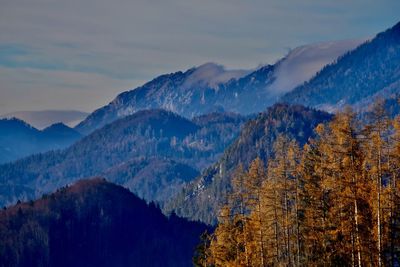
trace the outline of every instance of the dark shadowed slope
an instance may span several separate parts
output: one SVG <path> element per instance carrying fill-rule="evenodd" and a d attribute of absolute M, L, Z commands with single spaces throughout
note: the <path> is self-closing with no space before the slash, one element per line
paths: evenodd
<path fill-rule="evenodd" d="M 191 266 L 191 259 L 195 248 L 199 240 L 199 235 L 206 230 L 206 226 L 199 223 L 189 222 L 176 216 L 166 217 L 153 205 L 149 205 L 122 187 L 109 183 L 102 179 L 97 178 L 89 180 L 82 180 L 69 187 L 60 189 L 55 193 L 44 197 L 36 201 L 16 205 L 0 212 L 0 266 L 5 267 L 66 266 L 108 266 L 112 267 L 138 266 L 142 267 L 151 266 Z"/>

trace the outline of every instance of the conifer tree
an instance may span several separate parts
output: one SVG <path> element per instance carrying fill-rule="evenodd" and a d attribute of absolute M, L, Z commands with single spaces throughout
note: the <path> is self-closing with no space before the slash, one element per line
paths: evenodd
<path fill-rule="evenodd" d="M 372 183 L 372 191 L 375 195 L 371 199 L 375 220 L 375 235 L 377 251 L 377 266 L 382 266 L 382 260 L 384 247 L 386 246 L 387 240 L 383 240 L 384 232 L 388 232 L 388 224 L 384 221 L 388 219 L 384 212 L 389 207 L 384 207 L 384 203 L 390 204 L 385 200 L 388 190 L 384 190 L 383 185 L 384 183 L 389 185 L 388 189 L 390 190 L 390 180 L 389 166 L 390 168 L 389 145 L 390 121 L 384 107 L 384 101 L 381 98 L 374 103 L 370 116 L 370 123 L 365 127 L 366 143 L 366 162 L 365 166 Z"/>
<path fill-rule="evenodd" d="M 321 144 L 315 140 L 305 145 L 300 164 L 298 178 L 300 185 L 300 191 L 298 205 L 302 216 L 300 219 L 300 230 L 302 242 L 302 263 L 309 263 L 317 265 L 321 265 L 329 261 L 330 253 L 327 248 L 330 241 L 328 233 L 329 226 L 328 215 L 331 205 L 331 200 L 329 197 L 329 189 L 326 183 L 327 178 L 326 161 L 326 155 L 321 150 Z M 323 126 L 321 124 L 318 128 L 321 135 L 323 130 Z"/>
<path fill-rule="evenodd" d="M 227 206 L 222 209 L 218 225 L 210 240 L 205 263 L 209 266 L 399 266 L 400 255 L 400 116 L 392 122 L 384 112 L 383 102 L 376 102 L 372 111 L 369 123 L 363 128 L 355 113 L 348 109 L 337 114 L 330 123 L 318 125 L 315 131 L 317 136 L 308 142 L 301 151 L 295 142 L 284 136 L 278 136 L 266 168 L 261 160 L 257 159 L 252 162 L 247 173 L 240 166 L 232 183 L 232 190 Z"/>

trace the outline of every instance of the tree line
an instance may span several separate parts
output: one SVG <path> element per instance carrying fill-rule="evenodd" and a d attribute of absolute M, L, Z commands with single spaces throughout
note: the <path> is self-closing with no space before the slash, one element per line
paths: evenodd
<path fill-rule="evenodd" d="M 247 171 L 239 165 L 234 176 L 232 189 L 227 198 L 226 204 L 221 208 L 216 228 L 213 234 L 204 234 L 194 259 L 195 266 L 399 266 L 400 260 L 400 117 L 392 119 L 386 114 L 383 101 L 377 101 L 368 116 L 368 121 L 361 121 L 359 116 L 349 108 L 339 113 L 328 123 L 318 125 L 315 130 L 316 136 L 300 148 L 297 143 L 283 135 L 279 136 L 274 145 L 274 153 L 266 165 L 258 158 L 253 161 Z"/>

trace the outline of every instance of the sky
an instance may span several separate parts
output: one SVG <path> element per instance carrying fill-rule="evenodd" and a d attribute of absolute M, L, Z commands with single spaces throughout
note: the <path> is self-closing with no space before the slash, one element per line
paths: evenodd
<path fill-rule="evenodd" d="M 325 41 L 368 38 L 400 22 L 400 1 L 396 0 L 189 0 L 32 0 L 0 0 L 0 114 L 24 110 L 71 109 L 89 112 L 109 102 L 119 93 L 136 87 L 161 74 L 183 70 L 209 62 L 216 62 L 230 69 L 253 69 L 263 64 L 273 63 L 292 49 L 305 44 Z"/>

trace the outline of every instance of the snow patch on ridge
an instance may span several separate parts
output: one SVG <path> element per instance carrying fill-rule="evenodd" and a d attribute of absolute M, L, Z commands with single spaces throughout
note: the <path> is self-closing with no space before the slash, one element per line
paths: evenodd
<path fill-rule="evenodd" d="M 218 86 L 218 84 L 225 83 L 232 79 L 236 79 L 240 78 L 251 72 L 248 70 L 226 70 L 224 66 L 218 64 L 212 63 L 206 63 L 196 68 L 192 74 L 185 80 L 184 86 L 189 87 L 198 84 L 203 85 L 207 85 L 214 88 Z"/>

